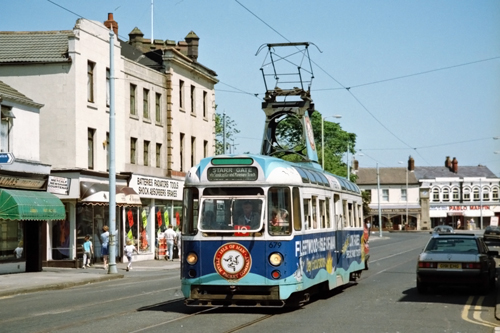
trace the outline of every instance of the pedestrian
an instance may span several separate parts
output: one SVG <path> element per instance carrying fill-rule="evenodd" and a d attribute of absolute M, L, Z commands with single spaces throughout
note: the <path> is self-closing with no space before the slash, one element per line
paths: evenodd
<path fill-rule="evenodd" d="M 167 230 L 165 233 L 166 243 L 167 241 L 168 260 L 174 261 L 173 260 L 173 253 L 174 243 L 176 238 L 176 234 L 174 230 L 173 229 L 172 225 L 169 225 Z"/>
<path fill-rule="evenodd" d="M 20 259 L 22 257 L 23 249 L 23 241 L 21 241 L 18 243 L 18 247 L 15 248 L 14 252 L 15 254 L 17 259 Z"/>
<path fill-rule="evenodd" d="M 84 239 L 83 248 L 84 252 L 83 257 L 82 269 L 85 269 L 86 267 L 90 267 L 91 257 L 93 253 L 93 250 L 92 243 L 90 240 L 90 235 L 86 235 Z"/>
<path fill-rule="evenodd" d="M 176 245 L 177 243 L 178 257 L 180 261 L 181 255 L 181 238 L 182 240 L 181 226 L 179 225 L 176 232 Z"/>
<path fill-rule="evenodd" d="M 103 233 L 100 235 L 101 245 L 101 254 L 103 259 L 104 265 L 104 269 L 108 269 L 109 243 L 109 227 L 105 224 L 102 229 Z"/>
<path fill-rule="evenodd" d="M 126 256 L 128 260 L 128 264 L 126 270 L 127 271 L 131 270 L 132 269 L 131 264 L 132 266 L 132 262 L 133 256 L 132 258 L 133 252 L 136 252 L 138 255 L 138 252 L 136 248 L 133 244 L 132 240 L 128 239 L 126 243 L 127 244 L 124 248 L 124 251 Z"/>

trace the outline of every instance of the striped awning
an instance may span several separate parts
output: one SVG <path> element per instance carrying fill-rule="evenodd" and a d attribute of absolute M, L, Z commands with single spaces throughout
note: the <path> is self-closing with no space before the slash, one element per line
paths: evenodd
<path fill-rule="evenodd" d="M 22 190 L 0 189 L 0 219 L 7 220 L 16 220 L 20 221 L 33 220 L 39 221 L 50 220 L 64 220 L 66 217 L 65 207 L 59 198 L 52 194 L 47 192 Z"/>

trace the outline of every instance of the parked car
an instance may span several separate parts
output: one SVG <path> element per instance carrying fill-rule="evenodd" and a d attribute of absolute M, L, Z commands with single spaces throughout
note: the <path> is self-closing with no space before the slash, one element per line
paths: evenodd
<path fill-rule="evenodd" d="M 453 234 L 449 233 L 445 234 L 433 234 L 418 259 L 416 271 L 417 277 L 417 289 L 419 293 L 425 293 L 429 287 L 442 285 L 469 286 L 477 287 L 483 292 L 495 287 L 496 279 L 496 268 L 495 257 L 498 257 L 498 251 L 489 250 L 482 237 L 474 234 Z"/>
<path fill-rule="evenodd" d="M 440 225 L 438 226 L 437 226 L 430 232 L 431 234 L 438 233 L 454 233 L 454 231 L 453 227 L 446 225 Z"/>
<path fill-rule="evenodd" d="M 484 235 L 483 235 L 485 238 L 488 237 L 500 239 L 500 226 L 490 226 L 492 225 L 485 227 Z"/>
<path fill-rule="evenodd" d="M 485 228 L 485 230 L 483 236 L 485 242 L 489 248 L 496 247 L 500 247 L 500 226 L 489 226 Z"/>

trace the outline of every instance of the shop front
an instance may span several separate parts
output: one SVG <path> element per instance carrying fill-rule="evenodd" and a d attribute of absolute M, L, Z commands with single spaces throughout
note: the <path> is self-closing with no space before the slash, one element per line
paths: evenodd
<path fill-rule="evenodd" d="M 125 224 L 125 230 L 129 239 L 138 239 L 138 247 L 139 253 L 144 255 L 138 256 L 138 260 L 157 259 L 163 259 L 165 255 L 162 251 L 162 237 L 166 229 L 171 224 L 175 230 L 180 226 L 182 214 L 182 196 L 184 181 L 179 180 L 146 176 L 133 174 L 128 185 L 139 195 L 142 205 L 136 215 L 127 212 L 127 216 Z"/>
<path fill-rule="evenodd" d="M 47 260 L 43 265 L 55 267 L 69 267 L 76 268 L 81 267 L 83 252 L 82 245 L 87 234 L 93 244 L 94 252 L 91 264 L 102 265 L 101 246 L 100 236 L 105 225 L 109 226 L 109 179 L 107 174 L 79 170 L 79 172 L 73 171 L 56 172 L 50 177 L 48 190 L 55 194 L 63 201 L 67 212 L 65 220 L 51 223 L 48 227 L 48 237 Z M 117 260 L 121 261 L 123 257 L 122 251 L 128 231 L 125 225 L 129 215 L 138 215 L 142 203 L 137 193 L 127 185 L 128 177 L 122 176 L 117 176 L 115 193 L 116 211 L 115 231 L 116 237 L 115 247 Z"/>
<path fill-rule="evenodd" d="M 381 205 L 381 214 L 383 230 L 420 230 L 421 210 L 420 205 L 408 205 L 408 207 L 400 205 Z M 365 222 L 371 222 L 372 229 L 378 230 L 378 205 L 370 205 L 370 213 L 365 218 Z"/>
<path fill-rule="evenodd" d="M 27 272 L 38 272 L 42 270 L 43 252 L 40 250 L 44 247 L 43 228 L 48 222 L 64 220 L 66 215 L 63 203 L 53 194 L 43 191 L 0 188 L 0 274 Z"/>
<path fill-rule="evenodd" d="M 430 205 L 430 212 L 431 224 L 433 228 L 438 225 L 448 225 L 456 229 L 463 229 L 468 230 L 483 229 L 490 225 L 491 217 L 495 216 L 494 210 L 497 205 L 493 206 L 489 205 L 454 205 L 450 206 L 446 205 L 434 206 Z"/>

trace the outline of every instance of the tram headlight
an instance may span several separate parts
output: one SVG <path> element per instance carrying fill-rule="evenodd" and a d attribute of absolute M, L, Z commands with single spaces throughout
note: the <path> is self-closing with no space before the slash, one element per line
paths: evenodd
<path fill-rule="evenodd" d="M 198 260 L 198 256 L 195 253 L 191 252 L 186 256 L 186 260 L 188 264 L 192 265 L 196 264 Z"/>
<path fill-rule="evenodd" d="M 271 265 L 276 266 L 278 266 L 282 264 L 283 258 L 281 254 L 279 253 L 272 253 L 269 257 L 269 261 Z"/>

